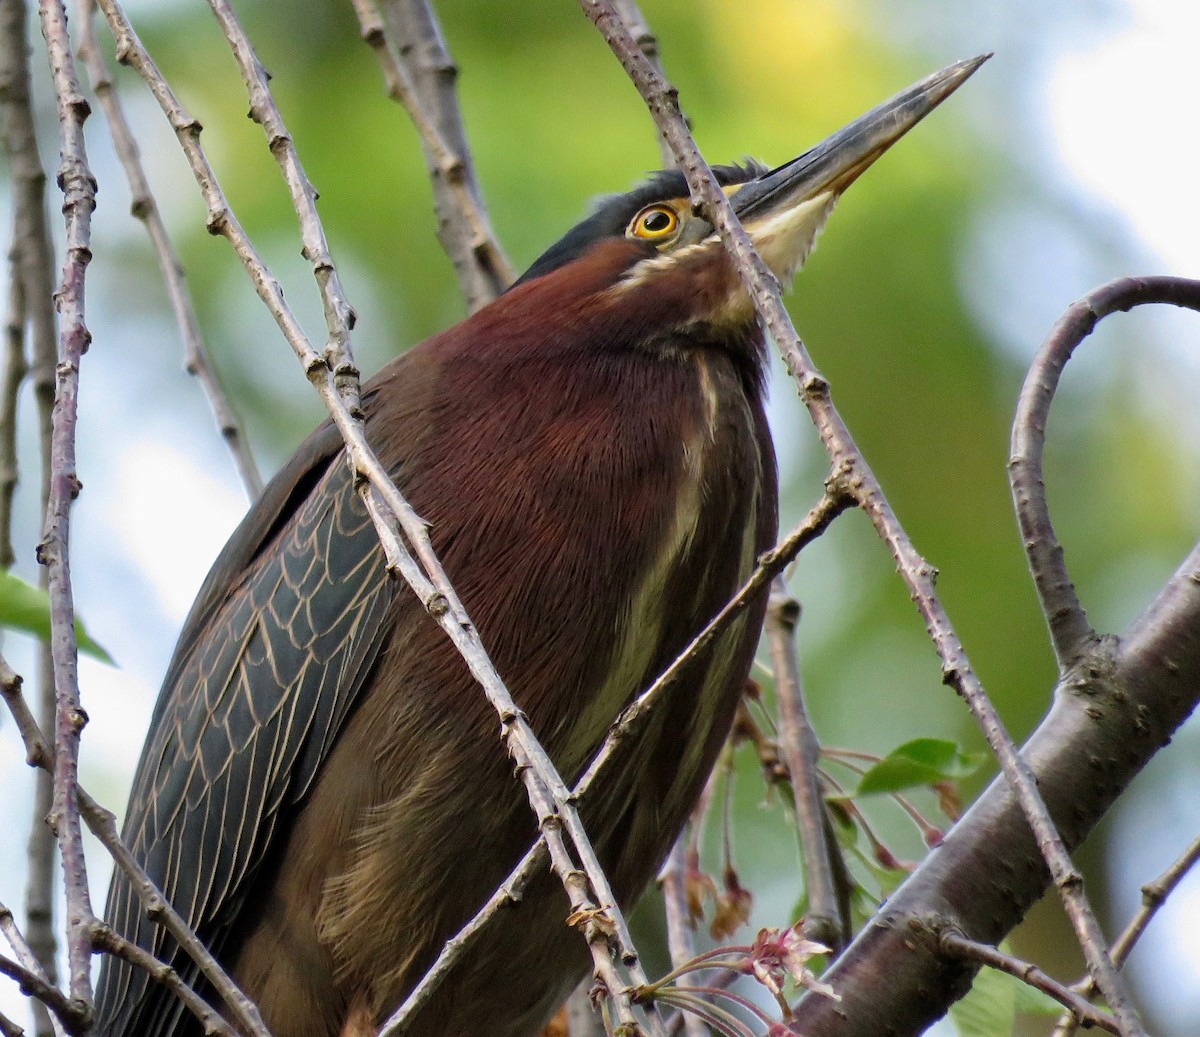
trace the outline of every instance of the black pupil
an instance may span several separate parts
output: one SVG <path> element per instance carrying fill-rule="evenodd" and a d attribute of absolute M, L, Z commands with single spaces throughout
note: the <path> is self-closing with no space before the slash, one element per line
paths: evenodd
<path fill-rule="evenodd" d="M 644 229 L 651 233 L 660 233 L 668 230 L 672 222 L 672 217 L 666 212 L 659 209 L 648 214 L 644 217 L 643 224 Z"/>

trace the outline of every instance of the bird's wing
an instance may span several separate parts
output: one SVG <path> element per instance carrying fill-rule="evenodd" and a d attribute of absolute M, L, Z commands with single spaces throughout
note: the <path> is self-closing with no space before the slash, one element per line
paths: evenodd
<path fill-rule="evenodd" d="M 235 921 L 239 905 L 280 821 L 307 789 L 345 717 L 367 681 L 393 625 L 394 583 L 386 578 L 378 538 L 340 457 L 341 440 L 335 428 L 323 425 L 276 476 L 218 558 L 185 625 L 159 699 L 136 775 L 122 835 L 177 911 L 210 947 L 218 948 Z M 115 959 L 104 959 L 97 991 L 99 1033 L 107 1037 L 161 1037 L 174 1031 L 182 1007 L 167 990 Z M 165 933 L 147 920 L 129 883 L 117 873 L 110 890 L 107 918 L 118 932 L 173 964 L 188 979 L 196 971 Z"/>

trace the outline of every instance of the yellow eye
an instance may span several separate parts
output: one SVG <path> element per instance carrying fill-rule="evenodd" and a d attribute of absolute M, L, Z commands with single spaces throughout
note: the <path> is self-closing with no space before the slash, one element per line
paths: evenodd
<path fill-rule="evenodd" d="M 642 210 L 635 218 L 630 226 L 629 234 L 633 237 L 653 241 L 667 238 L 674 234 L 678 227 L 678 216 L 674 209 L 663 205 L 655 205 Z"/>

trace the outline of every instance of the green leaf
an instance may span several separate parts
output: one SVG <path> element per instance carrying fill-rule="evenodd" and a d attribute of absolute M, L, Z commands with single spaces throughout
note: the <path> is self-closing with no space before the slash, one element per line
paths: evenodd
<path fill-rule="evenodd" d="M 984 967 L 976 977 L 971 989 L 965 997 L 950 1007 L 949 1016 L 959 1037 L 1012 1037 L 1016 1014 L 1017 991 L 1015 987 L 1022 984 L 1006 974 Z"/>
<path fill-rule="evenodd" d="M 853 795 L 892 793 L 916 787 L 928 786 L 940 781 L 958 779 L 972 774 L 983 760 L 983 754 L 962 752 L 954 742 L 930 738 L 919 738 L 901 745 L 863 775 Z"/>
<path fill-rule="evenodd" d="M 9 572 L 0 572 L 0 626 L 26 632 L 46 642 L 50 636 L 50 610 L 48 594 L 43 590 L 30 584 Z M 116 665 L 106 650 L 88 635 L 80 619 L 76 616 L 75 629 L 79 650 L 111 665 Z"/>

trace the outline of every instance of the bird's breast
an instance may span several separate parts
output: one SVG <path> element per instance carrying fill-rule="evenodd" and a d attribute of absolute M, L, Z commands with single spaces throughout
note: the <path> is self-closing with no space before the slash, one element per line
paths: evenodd
<path fill-rule="evenodd" d="M 665 450 L 674 455 L 659 503 L 663 513 L 653 532 L 645 529 L 647 563 L 629 582 L 613 615 L 611 661 L 598 684 L 582 697 L 573 723 L 575 744 L 594 746 L 627 702 L 654 679 L 666 655 L 680 647 L 680 629 L 695 630 L 708 619 L 715 597 L 731 594 L 753 565 L 760 490 L 755 472 L 759 459 L 751 409 L 740 388 L 727 383 L 709 355 L 700 352 L 688 358 L 689 392 L 677 404 L 677 426 Z M 726 667 L 715 658 L 707 676 L 694 691 L 694 706 L 700 710 L 727 682 Z M 714 576 L 706 563 L 721 554 L 738 559 L 733 571 Z M 722 641 L 717 653 L 726 659 L 742 632 L 739 624 Z M 719 525 L 704 518 L 709 506 L 733 521 Z M 694 746 L 679 746 L 685 751 L 697 751 Z M 741 472 L 732 470 L 752 460 Z"/>

